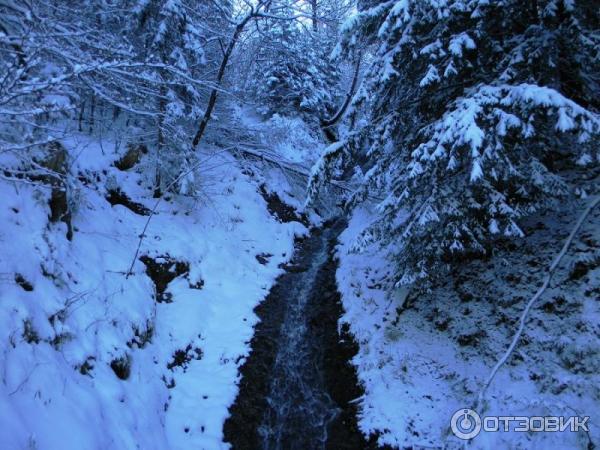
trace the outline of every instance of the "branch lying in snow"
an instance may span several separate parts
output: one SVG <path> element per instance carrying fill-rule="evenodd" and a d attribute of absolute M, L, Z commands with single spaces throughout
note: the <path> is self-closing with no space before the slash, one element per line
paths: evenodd
<path fill-rule="evenodd" d="M 529 311 L 533 305 L 541 296 L 547 288 L 557 267 L 568 250 L 575 236 L 583 223 L 589 214 L 600 202 L 600 195 L 591 202 L 579 218 L 556 258 L 548 269 L 545 280 L 540 288 L 527 304 L 520 318 L 519 326 L 508 349 L 495 365 L 490 374 L 486 382 L 478 395 L 477 402 L 475 409 L 481 414 L 483 412 L 478 409 L 483 406 L 484 398 L 486 392 L 501 367 L 509 358 L 516 346 L 523 332 Z"/>
<path fill-rule="evenodd" d="M 20 391 L 29 380 L 38 367 L 42 366 L 43 365 L 49 365 L 49 363 L 36 363 L 26 376 L 14 390 L 7 394 L 11 396 L 15 394 Z"/>
<path fill-rule="evenodd" d="M 282 161 L 275 158 L 275 156 L 270 156 L 263 152 L 253 150 L 236 146 L 234 150 L 269 162 L 277 166 L 282 170 L 286 170 L 307 179 L 311 176 L 308 168 L 289 162 Z M 350 186 L 347 186 L 342 182 L 334 180 L 327 180 L 327 183 L 335 187 L 348 192 L 355 192 Z"/>

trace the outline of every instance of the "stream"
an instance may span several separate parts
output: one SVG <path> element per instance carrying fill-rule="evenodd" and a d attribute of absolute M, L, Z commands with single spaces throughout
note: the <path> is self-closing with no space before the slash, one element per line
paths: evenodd
<path fill-rule="evenodd" d="M 350 361 L 357 349 L 346 329 L 338 330 L 338 320 L 343 311 L 335 280 L 336 262 L 332 254 L 337 237 L 344 225 L 340 219 L 329 223 L 297 243 L 294 257 L 265 300 L 255 310 L 260 319 L 251 342 L 252 352 L 241 368 L 240 391 L 224 427 L 225 440 L 236 449 L 268 450 L 289 449 L 350 449 L 369 448 L 356 426 L 356 406 L 351 401 L 362 394 Z"/>

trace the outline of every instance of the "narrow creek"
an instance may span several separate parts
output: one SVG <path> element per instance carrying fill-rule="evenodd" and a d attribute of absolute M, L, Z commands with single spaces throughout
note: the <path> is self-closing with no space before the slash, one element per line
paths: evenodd
<path fill-rule="evenodd" d="M 225 441 L 231 443 L 234 449 L 272 450 L 283 449 L 355 449 L 370 448 L 358 430 L 356 423 L 356 405 L 351 401 L 361 395 L 354 369 L 349 362 L 357 350 L 346 329 L 338 330 L 338 320 L 343 311 L 335 280 L 336 262 L 333 256 L 333 247 L 344 224 L 341 219 L 328 223 L 297 244 L 294 257 L 265 300 L 255 310 L 260 319 L 251 342 L 252 352 L 241 368 L 240 392 L 230 411 L 231 415 L 224 425 Z"/>

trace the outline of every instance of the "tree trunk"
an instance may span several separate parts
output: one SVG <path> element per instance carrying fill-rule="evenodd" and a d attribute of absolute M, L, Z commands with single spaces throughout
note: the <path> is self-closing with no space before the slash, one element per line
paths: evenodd
<path fill-rule="evenodd" d="M 212 90 L 209 99 L 208 104 L 192 143 L 192 148 L 196 148 L 200 141 L 205 131 L 207 125 L 211 118 L 212 113 L 216 103 L 219 88 L 221 85 L 229 59 L 242 31 L 252 16 L 248 15 L 242 22 L 237 25 L 230 41 L 224 53 L 219 69 L 216 80 L 216 85 Z"/>
<path fill-rule="evenodd" d="M 331 127 L 337 124 L 341 119 L 344 115 L 351 102 L 353 96 L 357 86 L 360 73 L 361 62 L 362 58 L 362 53 L 359 53 L 356 64 L 352 82 L 348 93 L 344 102 L 336 114 L 332 118 L 326 119 L 321 119 L 321 127 L 324 129 Z"/>
<path fill-rule="evenodd" d="M 83 131 L 83 123 L 85 111 L 85 106 L 86 102 L 84 101 L 82 102 L 81 103 L 80 110 L 78 120 L 78 131 L 81 132 Z"/>
<path fill-rule="evenodd" d="M 96 97 L 93 93 L 91 96 L 91 104 L 89 112 L 89 133 L 93 133 L 95 124 L 95 113 L 96 101 Z"/>
<path fill-rule="evenodd" d="M 156 156 L 155 177 L 153 198 L 160 198 L 162 194 L 161 185 L 161 159 L 166 144 L 164 131 L 167 102 L 166 98 L 167 96 L 167 81 L 165 71 L 160 70 L 161 83 L 159 91 L 158 106 L 157 129 L 157 143 Z M 161 62 L 167 65 L 168 59 L 164 48 L 161 48 Z"/>
<path fill-rule="evenodd" d="M 166 91 L 163 85 L 160 90 L 159 107 L 159 113 L 157 121 L 157 144 L 156 155 L 155 176 L 153 198 L 160 198 L 162 194 L 161 187 L 161 158 L 165 146 L 164 125 L 164 120 L 166 112 L 166 103 L 165 99 Z"/>

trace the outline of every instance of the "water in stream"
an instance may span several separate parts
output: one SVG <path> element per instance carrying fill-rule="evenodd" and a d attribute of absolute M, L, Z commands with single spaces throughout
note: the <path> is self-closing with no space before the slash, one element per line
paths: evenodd
<path fill-rule="evenodd" d="M 350 401 L 361 394 L 354 370 L 349 362 L 356 349 L 350 339 L 342 339 L 338 333 L 338 320 L 342 311 L 335 281 L 336 264 L 331 253 L 342 224 L 340 221 L 329 226 L 315 232 L 297 246 L 296 253 L 285 274 L 280 277 L 268 296 L 256 311 L 261 320 L 256 327 L 250 356 L 241 368 L 240 391 L 224 427 L 225 440 L 231 443 L 234 449 L 270 450 L 285 449 L 315 450 L 329 448 L 366 448 L 364 440 L 356 426 L 356 406 Z"/>
<path fill-rule="evenodd" d="M 316 337 L 310 333 L 309 321 L 313 318 L 309 303 L 313 295 L 318 295 L 317 274 L 329 257 L 329 248 L 330 232 L 319 233 L 315 240 L 312 252 L 312 260 L 308 268 L 302 267 L 302 272 L 298 273 L 285 306 L 284 316 L 279 335 L 279 342 L 274 364 L 271 373 L 269 392 L 266 398 L 268 405 L 258 431 L 262 439 L 262 448 L 266 450 L 291 449 L 324 448 L 327 438 L 327 426 L 335 417 L 339 411 L 327 391 L 323 377 L 322 366 L 323 352 Z"/>

